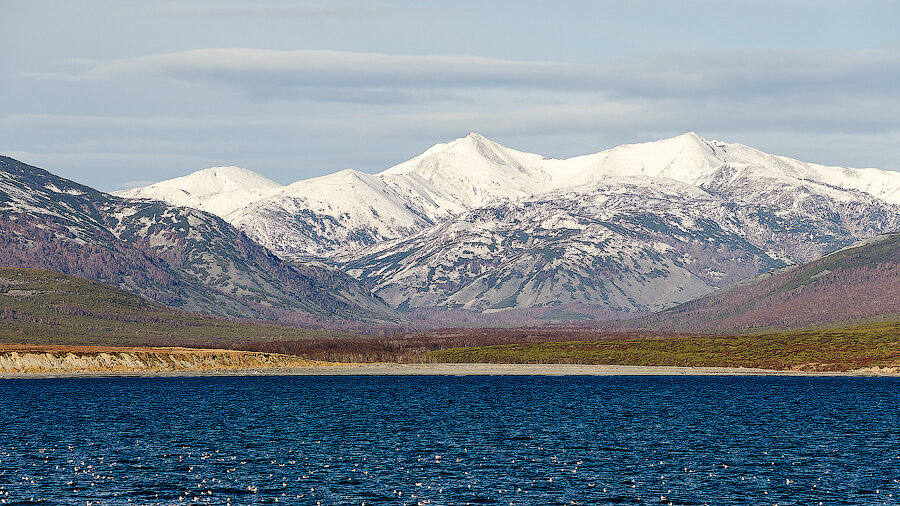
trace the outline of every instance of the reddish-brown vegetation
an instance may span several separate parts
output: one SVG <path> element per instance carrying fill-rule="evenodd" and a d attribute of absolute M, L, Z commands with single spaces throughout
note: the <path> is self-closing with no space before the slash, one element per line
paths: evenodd
<path fill-rule="evenodd" d="M 595 330 L 571 327 L 563 328 L 547 328 L 535 327 L 510 329 L 485 328 L 475 329 L 448 329 L 388 336 L 363 336 L 296 340 L 246 341 L 233 340 L 223 346 L 227 348 L 295 355 L 317 360 L 347 362 L 419 362 L 428 361 L 427 352 L 452 348 L 512 344 L 573 341 L 589 341 L 664 338 L 687 335 L 667 332 L 637 331 L 617 332 L 603 332 Z M 204 347 L 204 343 L 193 343 L 185 341 L 183 345 Z"/>
<path fill-rule="evenodd" d="M 809 263 L 784 269 L 744 284 L 733 287 L 634 322 L 633 325 L 661 329 L 677 329 L 701 332 L 741 331 L 768 327 L 786 329 L 844 322 L 894 318 L 900 314 L 900 234 L 895 234 L 861 247 L 839 251 Z"/>

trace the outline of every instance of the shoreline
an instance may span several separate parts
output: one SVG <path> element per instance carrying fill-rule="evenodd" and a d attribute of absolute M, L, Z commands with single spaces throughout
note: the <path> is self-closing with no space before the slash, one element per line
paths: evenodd
<path fill-rule="evenodd" d="M 127 377 L 145 377 L 298 376 L 528 376 L 788 376 L 811 377 L 900 377 L 900 373 L 892 369 L 866 369 L 847 371 L 805 371 L 760 369 L 737 367 L 693 367 L 559 364 L 520 364 L 454 363 L 405 364 L 395 363 L 349 364 L 321 364 L 307 366 L 190 370 L 70 371 L 0 372 L 0 379 L 96 378 Z"/>
<path fill-rule="evenodd" d="M 258 352 L 222 349 L 202 349 L 179 347 L 120 347 L 98 346 L 59 346 L 0 344 L 0 377 L 29 377 L 33 375 L 68 376 L 153 375 L 170 372 L 201 374 L 218 371 L 225 372 L 273 369 L 277 370 L 295 367 L 327 367 L 332 364 L 310 360 L 295 356 Z"/>

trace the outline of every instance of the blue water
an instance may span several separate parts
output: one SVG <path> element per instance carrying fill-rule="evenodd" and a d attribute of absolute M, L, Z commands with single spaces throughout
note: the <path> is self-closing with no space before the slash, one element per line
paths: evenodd
<path fill-rule="evenodd" d="M 361 377 L 127 378 L 0 380 L 0 500 L 9 505 L 38 501 L 78 504 L 241 504 L 254 503 L 323 504 L 581 504 L 592 503 L 721 504 L 900 503 L 900 380 L 881 378 L 684 377 Z"/>

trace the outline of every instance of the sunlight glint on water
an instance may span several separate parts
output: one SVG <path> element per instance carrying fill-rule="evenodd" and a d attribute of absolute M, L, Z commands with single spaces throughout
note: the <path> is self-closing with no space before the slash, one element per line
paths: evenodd
<path fill-rule="evenodd" d="M 643 503 L 774 503 L 823 501 L 827 503 L 896 503 L 900 488 L 900 380 L 883 378 L 672 377 L 363 377 L 148 378 L 4 380 L 0 433 L 0 504 L 14 504 L 44 500 L 54 503 L 278 503 L 523 504 L 614 502 Z"/>

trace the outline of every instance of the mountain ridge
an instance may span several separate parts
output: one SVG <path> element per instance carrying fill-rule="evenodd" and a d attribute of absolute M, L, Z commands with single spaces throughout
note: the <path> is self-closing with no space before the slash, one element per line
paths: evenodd
<path fill-rule="evenodd" d="M 389 241 L 334 258 L 393 306 L 466 308 L 481 311 L 516 307 L 553 306 L 566 303 L 595 304 L 624 315 L 657 311 L 674 303 L 683 302 L 767 270 L 791 263 L 792 258 L 813 258 L 851 242 L 840 210 L 830 200 L 809 211 L 801 209 L 778 218 L 779 203 L 762 204 L 743 202 L 731 196 L 709 194 L 696 187 L 673 181 L 648 183 L 645 177 L 598 184 L 593 192 L 558 191 L 549 198 L 539 197 L 478 208 L 407 238 Z M 900 211 L 871 197 L 860 214 L 893 213 L 887 226 L 900 227 Z"/>
<path fill-rule="evenodd" d="M 286 258 L 328 257 L 339 251 L 360 249 L 378 242 L 407 236 L 449 217 L 496 201 L 528 197 L 565 188 L 571 189 L 609 178 L 644 176 L 672 179 L 699 187 L 724 166 L 747 170 L 767 169 L 773 179 L 796 181 L 816 181 L 846 190 L 858 190 L 893 204 L 900 204 L 900 173 L 871 169 L 856 169 L 813 164 L 767 153 L 739 144 L 705 139 L 693 132 L 662 140 L 617 146 L 599 152 L 562 159 L 555 159 L 507 148 L 473 132 L 465 137 L 432 146 L 421 154 L 376 174 L 346 170 L 297 182 L 262 193 L 252 189 L 243 194 L 229 192 L 229 199 L 235 206 L 217 212 L 205 203 L 208 209 L 243 230 L 260 243 Z M 370 187 L 359 193 L 349 192 L 340 184 L 350 173 Z M 115 193 L 128 196 L 148 193 L 139 188 Z M 184 199 L 159 195 L 161 199 L 177 204 Z M 326 229 L 316 225 L 323 221 L 332 222 Z"/>
<path fill-rule="evenodd" d="M 741 144 L 705 139 L 692 131 L 669 139 L 620 146 L 563 160 L 506 148 L 476 133 L 431 147 L 421 154 L 376 174 L 344 171 L 294 183 L 227 215 L 226 219 L 283 258 L 297 260 L 316 258 L 345 270 L 396 308 L 465 310 L 486 313 L 512 309 L 585 304 L 628 317 L 667 308 L 772 268 L 809 260 L 868 237 L 900 229 L 900 173 L 812 164 L 763 152 Z"/>
<path fill-rule="evenodd" d="M 218 217 L 193 208 L 172 206 L 159 201 L 112 196 L 7 157 L 0 157 L 0 262 L 7 267 L 46 268 L 111 284 L 169 306 L 219 315 L 284 320 L 319 325 L 328 317 L 348 319 L 391 319 L 393 311 L 350 278 L 329 268 L 306 264 L 288 264 Z"/>

